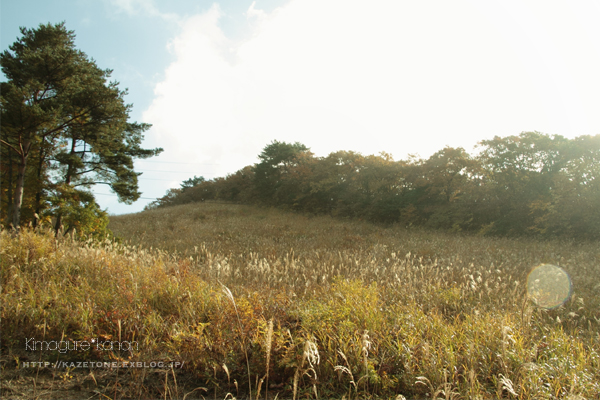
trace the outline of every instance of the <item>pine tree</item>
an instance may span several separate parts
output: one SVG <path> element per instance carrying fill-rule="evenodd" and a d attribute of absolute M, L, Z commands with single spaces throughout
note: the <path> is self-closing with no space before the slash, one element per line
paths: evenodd
<path fill-rule="evenodd" d="M 64 213 L 69 209 L 93 202 L 93 196 L 86 190 L 95 184 L 108 184 L 121 201 L 129 203 L 139 199 L 137 178 L 141 174 L 134 172 L 133 158 L 147 158 L 159 154 L 163 149 L 142 149 L 143 134 L 151 125 L 128 122 L 131 105 L 125 105 L 124 98 L 126 92 L 118 89 L 118 82 L 109 82 L 112 70 L 102 70 L 80 50 L 75 48 L 75 33 L 66 29 L 64 23 L 41 25 L 36 29 L 21 28 L 22 37 L 0 55 L 0 65 L 8 81 L 2 83 L 1 104 L 2 119 L 1 138 L 3 161 L 3 177 L 2 192 L 7 201 L 7 219 L 16 228 L 20 226 L 25 193 L 37 216 L 44 209 L 52 213 L 56 220 L 55 228 L 60 230 Z M 25 191 L 27 182 L 36 182 L 35 191 Z"/>

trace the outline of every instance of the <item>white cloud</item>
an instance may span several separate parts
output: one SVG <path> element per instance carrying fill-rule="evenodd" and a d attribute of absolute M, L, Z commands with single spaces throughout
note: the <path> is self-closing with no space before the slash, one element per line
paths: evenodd
<path fill-rule="evenodd" d="M 247 18 L 250 20 L 256 20 L 260 22 L 264 21 L 268 16 L 266 12 L 262 10 L 258 9 L 255 8 L 256 4 L 256 1 L 253 1 L 246 13 Z"/>
<path fill-rule="evenodd" d="M 180 21 L 180 17 L 173 13 L 164 13 L 160 12 L 156 5 L 154 0 L 109 0 L 110 5 L 112 6 L 114 11 L 131 15 L 142 15 L 154 17 L 158 17 L 167 21 L 177 22 Z"/>
<path fill-rule="evenodd" d="M 210 178 L 227 174 L 256 161 L 257 154 L 272 139 L 304 143 L 320 156 L 336 150 L 352 150 L 370 154 L 386 151 L 401 159 L 414 152 L 426 157 L 447 145 L 462 146 L 469 150 L 481 139 L 533 130 L 569 136 L 600 133 L 600 77 L 600 31 L 596 23 L 600 14 L 593 2 L 533 2 L 511 1 L 499 3 L 459 1 L 397 2 L 385 1 L 297 0 L 268 14 L 256 9 L 253 2 L 246 13 L 252 30 L 245 39 L 235 42 L 227 38 L 218 25 L 222 14 L 218 6 L 184 21 L 180 34 L 169 44 L 177 59 L 166 71 L 164 80 L 155 87 L 155 99 L 143 118 L 154 125 L 147 135 L 166 149 L 160 159 L 213 163 L 197 172 Z"/>

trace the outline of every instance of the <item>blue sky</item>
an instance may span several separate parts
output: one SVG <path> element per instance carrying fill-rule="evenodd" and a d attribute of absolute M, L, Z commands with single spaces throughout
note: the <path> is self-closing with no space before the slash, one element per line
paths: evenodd
<path fill-rule="evenodd" d="M 146 134 L 145 147 L 164 147 L 162 156 L 137 163 L 143 199 L 130 206 L 120 204 L 105 186 L 96 189 L 98 203 L 112 213 L 138 212 L 152 199 L 163 195 L 166 190 L 193 176 L 220 177 L 256 162 L 261 149 L 272 140 L 300 141 L 320 156 L 336 150 L 351 150 L 372 155 L 384 150 L 400 160 L 414 153 L 426 158 L 446 145 L 471 150 L 479 140 L 533 130 L 570 137 L 600 134 L 600 14 L 599 1 L 447 1 L 261 0 L 253 1 L 131 0 L 1 0 L 1 50 L 7 49 L 19 36 L 19 26 L 36 27 L 41 23 L 66 21 L 67 28 L 76 31 L 76 45 L 103 68 L 114 69 L 113 78 L 130 91 L 126 101 L 133 103 L 132 120 L 154 124 Z"/>

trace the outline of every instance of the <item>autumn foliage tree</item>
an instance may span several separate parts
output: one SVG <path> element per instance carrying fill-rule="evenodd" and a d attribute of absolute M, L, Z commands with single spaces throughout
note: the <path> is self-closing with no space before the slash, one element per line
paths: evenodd
<path fill-rule="evenodd" d="M 265 147 L 259 158 L 260 162 L 226 177 L 203 182 L 189 191 L 199 195 L 191 198 L 172 193 L 156 202 L 154 206 L 164 206 L 197 200 L 202 192 L 202 198 L 276 206 L 303 212 L 349 218 L 359 218 L 382 223 L 398 223 L 408 226 L 420 226 L 457 232 L 469 232 L 507 236 L 534 235 L 546 237 L 559 236 L 588 239 L 600 239 L 600 135 L 568 139 L 558 135 L 551 136 L 535 132 L 525 132 L 519 135 L 495 138 L 479 142 L 479 153 L 473 156 L 461 148 L 445 147 L 427 159 L 412 158 L 395 162 L 387 153 L 366 156 L 352 151 L 336 151 L 325 157 L 316 157 L 301 143 L 290 144 L 275 141 Z"/>

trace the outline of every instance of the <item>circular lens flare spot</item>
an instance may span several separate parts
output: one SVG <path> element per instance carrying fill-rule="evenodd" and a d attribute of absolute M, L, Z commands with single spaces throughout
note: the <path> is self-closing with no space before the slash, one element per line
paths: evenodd
<path fill-rule="evenodd" d="M 533 269 L 530 273 L 527 280 L 527 288 L 528 296 L 534 301 L 537 306 L 548 309 L 555 308 L 563 304 L 571 296 L 571 281 L 569 275 L 561 268 L 557 266 L 549 264 L 543 264 Z"/>

